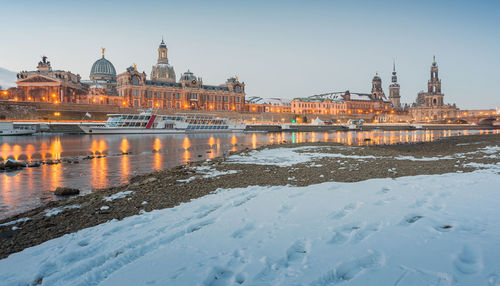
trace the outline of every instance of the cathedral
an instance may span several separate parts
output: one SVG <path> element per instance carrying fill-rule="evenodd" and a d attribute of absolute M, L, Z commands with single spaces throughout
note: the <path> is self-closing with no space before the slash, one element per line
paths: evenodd
<path fill-rule="evenodd" d="M 417 96 L 416 101 L 409 110 L 409 112 L 413 120 L 421 122 L 440 121 L 445 122 L 449 118 L 455 118 L 458 114 L 458 108 L 454 105 L 444 104 L 444 95 L 441 89 L 441 80 L 439 77 L 439 69 L 434 55 L 430 71 L 430 78 L 427 85 L 428 87 L 427 92 L 419 92 Z"/>

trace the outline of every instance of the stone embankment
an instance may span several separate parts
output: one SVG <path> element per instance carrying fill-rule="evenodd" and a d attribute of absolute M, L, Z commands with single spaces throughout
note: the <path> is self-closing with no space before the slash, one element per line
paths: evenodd
<path fill-rule="evenodd" d="M 254 151 L 248 149 L 228 157 L 198 162 L 132 178 L 128 184 L 106 189 L 97 190 L 88 195 L 74 197 L 68 200 L 51 202 L 44 206 L 15 216 L 0 222 L 0 259 L 10 254 L 54 238 L 115 219 L 120 219 L 157 209 L 170 208 L 211 193 L 220 188 L 242 188 L 253 185 L 269 186 L 276 185 L 292 185 L 303 186 L 330 181 L 343 182 L 354 182 L 370 179 L 456 172 L 471 172 L 477 170 L 483 164 L 500 164 L 500 134 L 457 137 L 451 137 L 433 142 L 426 143 L 357 147 L 326 143 L 282 144 L 260 148 Z M 284 158 L 277 156 L 278 163 L 270 163 L 266 165 L 251 159 L 258 154 L 275 147 L 277 152 L 293 152 L 292 156 Z M 290 163 L 294 156 L 309 159 Z M 295 148 L 299 146 L 307 148 Z"/>

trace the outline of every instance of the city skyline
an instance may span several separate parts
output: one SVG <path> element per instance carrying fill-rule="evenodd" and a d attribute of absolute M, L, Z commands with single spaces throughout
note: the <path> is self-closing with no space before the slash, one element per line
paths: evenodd
<path fill-rule="evenodd" d="M 383 82 L 384 92 L 388 94 L 393 62 L 395 57 L 402 103 L 414 103 L 418 92 L 426 89 L 433 54 L 437 57 L 446 103 L 455 103 L 461 108 L 492 108 L 500 106 L 500 97 L 496 96 L 497 67 L 500 63 L 496 53 L 500 46 L 495 28 L 499 21 L 494 17 L 500 6 L 492 1 L 483 1 L 474 5 L 459 1 L 435 3 L 429 2 L 411 3 L 387 2 L 374 4 L 367 1 L 358 1 L 354 4 L 341 1 L 333 2 L 315 1 L 308 5 L 300 2 L 240 3 L 217 1 L 209 3 L 195 2 L 186 4 L 151 1 L 142 6 L 129 1 L 102 3 L 90 2 L 64 5 L 59 0 L 41 4 L 33 1 L 19 1 L 22 3 L 6 3 L 6 7 L 16 13 L 6 13 L 1 21 L 6 30 L 2 38 L 11 44 L 0 46 L 0 66 L 16 72 L 23 70 L 34 70 L 42 54 L 48 56 L 54 68 L 72 71 L 87 79 L 93 62 L 100 57 L 102 47 L 106 47 L 106 56 L 115 66 L 118 74 L 134 63 L 149 76 L 150 68 L 156 61 L 156 50 L 163 36 L 168 47 L 170 61 L 178 75 L 189 69 L 209 84 L 219 83 L 235 74 L 246 83 L 247 96 L 294 98 L 335 91 L 370 92 L 372 77 L 378 72 Z M 34 9 L 23 10 L 23 4 L 31 5 Z M 24 20 L 20 25 L 19 16 Z"/>

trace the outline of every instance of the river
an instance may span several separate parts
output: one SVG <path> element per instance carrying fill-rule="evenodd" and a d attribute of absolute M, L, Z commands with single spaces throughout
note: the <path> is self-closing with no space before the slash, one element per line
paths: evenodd
<path fill-rule="evenodd" d="M 300 132 L 264 133 L 209 134 L 157 135 L 46 135 L 0 137 L 0 160 L 12 159 L 26 161 L 70 158 L 78 157 L 79 164 L 63 163 L 0 173 L 0 218 L 8 217 L 39 206 L 49 201 L 58 200 L 52 193 L 59 186 L 77 187 L 84 195 L 98 189 L 126 183 L 133 176 L 184 164 L 191 161 L 210 159 L 235 151 L 250 148 L 254 149 L 263 145 L 280 143 L 285 141 L 289 143 L 314 142 L 333 142 L 357 146 L 379 144 L 390 144 L 425 141 L 431 141 L 437 138 L 460 135 L 498 133 L 498 130 L 417 130 L 413 131 L 368 131 Z M 85 160 L 81 159 L 89 155 L 104 155 L 100 158 Z"/>

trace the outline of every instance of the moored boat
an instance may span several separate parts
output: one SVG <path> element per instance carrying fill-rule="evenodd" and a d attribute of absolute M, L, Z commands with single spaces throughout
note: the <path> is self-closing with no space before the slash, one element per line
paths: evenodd
<path fill-rule="evenodd" d="M 91 126 L 79 125 L 84 133 L 91 134 L 166 134 L 191 133 L 209 133 L 232 132 L 243 132 L 247 125 L 235 123 L 228 119 L 205 114 L 186 114 L 164 115 L 153 114 L 151 111 L 146 111 L 139 114 L 112 114 L 108 115 L 108 119 L 103 126 Z"/>
<path fill-rule="evenodd" d="M 36 131 L 34 128 L 26 126 L 17 126 L 11 121 L 0 121 L 0 136 L 6 136 L 27 135 L 31 135 L 35 133 Z"/>

